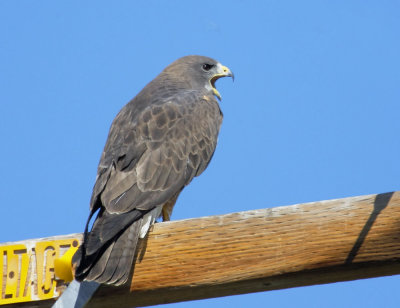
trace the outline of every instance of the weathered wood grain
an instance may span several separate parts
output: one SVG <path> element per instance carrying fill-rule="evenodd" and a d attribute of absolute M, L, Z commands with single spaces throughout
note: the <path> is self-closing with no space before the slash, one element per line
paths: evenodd
<path fill-rule="evenodd" d="M 400 192 L 355 197 L 273 208 L 156 224 L 148 238 L 144 255 L 138 257 L 130 287 L 117 288 L 102 286 L 88 305 L 90 307 L 127 307 L 142 306 L 262 291 L 388 275 L 400 274 Z"/>

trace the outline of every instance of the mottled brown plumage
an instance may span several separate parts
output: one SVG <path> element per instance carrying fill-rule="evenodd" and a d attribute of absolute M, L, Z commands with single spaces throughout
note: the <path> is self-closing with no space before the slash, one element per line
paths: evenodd
<path fill-rule="evenodd" d="M 214 95 L 220 96 L 214 87 L 215 79 L 226 76 L 233 76 L 229 69 L 212 59 L 199 56 L 187 56 L 175 61 L 162 72 L 119 112 L 111 126 L 107 141 L 98 166 L 98 173 L 90 204 L 90 214 L 85 231 L 84 242 L 74 257 L 73 262 L 76 266 L 75 277 L 78 281 L 87 280 L 117 285 L 124 284 L 127 280 L 132 264 L 138 239 L 146 234 L 149 226 L 160 216 L 168 221 L 174 205 L 182 189 L 205 170 L 215 150 L 219 130 L 222 120 L 222 114 Z M 90 231 L 88 231 L 89 221 L 96 212 L 97 216 Z"/>

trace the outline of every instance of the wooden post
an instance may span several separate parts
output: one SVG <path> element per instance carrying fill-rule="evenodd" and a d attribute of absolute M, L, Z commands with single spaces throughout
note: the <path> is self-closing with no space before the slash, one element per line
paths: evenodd
<path fill-rule="evenodd" d="M 87 307 L 122 307 L 143 306 L 286 288 L 380 276 L 400 274 L 400 192 L 355 197 L 243 212 L 230 214 L 156 224 L 137 259 L 130 286 L 120 287 L 101 286 L 89 303 Z M 22 286 L 13 294 L 11 285 L 18 285 L 14 277 L 22 277 L 20 283 L 30 286 L 26 279 L 30 274 L 17 273 L 16 267 L 3 263 L 1 303 L 21 298 Z M 49 307 L 55 300 L 40 298 L 32 287 L 31 300 L 18 304 L 18 307 Z M 3 260 L 12 260 L 18 254 L 0 246 L 6 253 Z M 62 290 L 62 282 L 52 280 L 54 290 Z M 36 291 L 50 286 L 30 279 L 37 285 Z M 52 258 L 47 258 L 47 264 L 43 265 L 51 274 Z M 41 280 L 49 274 L 44 268 Z M 11 267 L 16 274 L 9 279 Z M 53 237 L 54 241 L 62 240 L 66 237 Z M 73 239 L 80 240 L 78 233 Z M 53 298 L 59 293 L 53 292 Z"/>

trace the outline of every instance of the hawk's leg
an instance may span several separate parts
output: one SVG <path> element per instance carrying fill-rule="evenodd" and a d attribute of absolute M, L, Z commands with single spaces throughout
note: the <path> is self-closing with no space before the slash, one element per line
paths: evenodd
<path fill-rule="evenodd" d="M 172 213 L 173 208 L 176 202 L 179 195 L 180 191 L 174 195 L 170 200 L 163 205 L 162 211 L 162 215 L 163 221 L 169 221 Z"/>

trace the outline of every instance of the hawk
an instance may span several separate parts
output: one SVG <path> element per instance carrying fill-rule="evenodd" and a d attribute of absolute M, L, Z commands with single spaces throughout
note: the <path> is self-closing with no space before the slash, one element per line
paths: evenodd
<path fill-rule="evenodd" d="M 221 101 L 221 97 L 215 86 L 216 79 L 227 76 L 234 77 L 230 69 L 213 59 L 202 56 L 186 56 L 175 61 L 167 67 L 125 106 L 121 110 L 113 121 L 108 136 L 98 167 L 97 176 L 90 203 L 90 213 L 85 229 L 83 242 L 74 256 L 75 279 L 115 285 L 122 285 L 128 280 L 139 238 L 144 238 L 150 226 L 161 216 L 164 221 L 169 220 L 175 203 L 182 189 L 205 170 L 209 163 L 216 147 L 218 135 L 223 116 L 216 97 Z M 89 228 L 91 218 L 97 214 L 91 228 Z"/>

